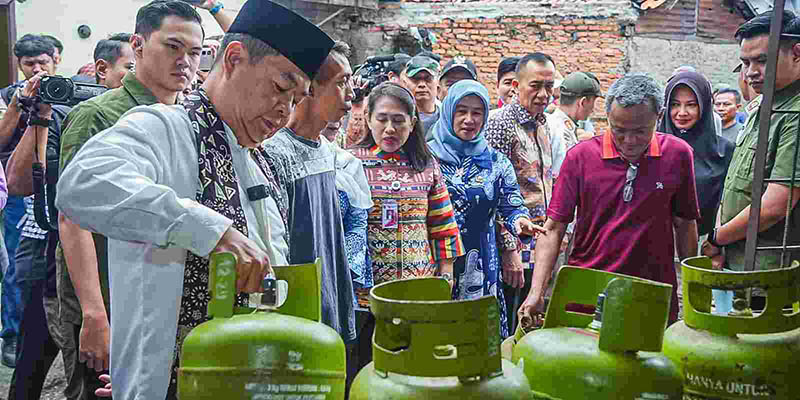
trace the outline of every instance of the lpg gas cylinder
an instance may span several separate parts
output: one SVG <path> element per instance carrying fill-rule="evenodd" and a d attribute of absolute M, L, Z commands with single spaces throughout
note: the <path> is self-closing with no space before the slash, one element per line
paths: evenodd
<path fill-rule="evenodd" d="M 501 360 L 500 353 L 499 315 L 496 298 L 488 295 L 474 300 L 450 301 L 450 287 L 445 280 L 434 278 L 415 278 L 384 283 L 373 288 L 370 295 L 370 305 L 376 321 L 373 343 L 373 362 L 364 367 L 355 378 L 350 391 L 350 400 L 384 400 L 423 399 L 452 400 L 481 399 L 530 399 L 530 387 L 524 375 L 507 360 Z"/>
<path fill-rule="evenodd" d="M 676 365 L 661 353 L 664 331 L 668 319 L 671 295 L 671 285 L 607 272 L 575 267 L 563 267 L 559 272 L 542 328 L 526 334 L 513 348 L 512 361 L 523 369 L 531 384 L 534 399 L 552 399 L 575 400 L 592 399 L 657 400 L 682 399 L 682 379 Z M 598 303 L 594 316 L 577 312 Z"/>
<path fill-rule="evenodd" d="M 274 399 L 342 400 L 345 392 L 345 346 L 338 332 L 319 322 L 321 316 L 320 283 L 321 263 L 286 266 L 272 266 L 281 289 L 276 295 L 275 289 L 265 291 L 263 296 L 286 297 L 282 306 L 279 301 L 264 301 L 255 308 L 234 308 L 236 289 L 236 259 L 230 252 L 211 255 L 209 288 L 212 296 L 207 310 L 212 319 L 194 328 L 184 341 L 178 379 L 178 393 L 181 400 L 206 399 L 222 399 L 241 400 Z"/>
<path fill-rule="evenodd" d="M 754 272 L 712 271 L 711 260 L 703 256 L 686 259 L 682 264 L 682 282 L 684 319 L 667 328 L 663 352 L 678 365 L 684 377 L 685 399 L 800 399 L 800 313 L 797 308 L 800 297 L 800 265 L 796 260 L 789 268 Z M 766 290 L 767 303 L 763 312 L 754 314 L 716 315 L 711 314 L 711 289 L 742 290 L 756 287 Z"/>

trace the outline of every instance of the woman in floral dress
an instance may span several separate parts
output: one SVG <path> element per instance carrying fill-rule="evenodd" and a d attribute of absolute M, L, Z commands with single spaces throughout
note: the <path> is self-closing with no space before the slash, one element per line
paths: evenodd
<path fill-rule="evenodd" d="M 518 237 L 529 238 L 536 230 L 530 220 L 528 211 L 524 204 L 511 162 L 504 155 L 487 146 L 483 131 L 488 118 L 489 98 L 487 89 L 475 80 L 462 80 L 452 86 L 443 102 L 441 116 L 432 129 L 433 135 L 429 142 L 430 147 L 439 161 L 455 212 L 466 254 L 458 258 L 454 265 L 454 298 L 464 300 L 490 295 L 497 297 L 502 338 L 508 336 L 506 309 L 501 283 L 500 263 L 496 243 L 496 222 L 500 222 L 512 233 Z"/>

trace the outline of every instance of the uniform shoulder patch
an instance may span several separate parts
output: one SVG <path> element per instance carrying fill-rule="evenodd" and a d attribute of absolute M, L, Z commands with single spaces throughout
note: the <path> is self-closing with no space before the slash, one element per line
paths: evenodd
<path fill-rule="evenodd" d="M 759 95 L 759 96 L 752 100 L 746 107 L 746 112 L 751 113 L 759 107 L 763 98 L 763 95 Z"/>
<path fill-rule="evenodd" d="M 575 125 L 572 120 L 568 119 L 567 118 L 564 122 L 567 129 L 571 131 L 575 129 Z"/>

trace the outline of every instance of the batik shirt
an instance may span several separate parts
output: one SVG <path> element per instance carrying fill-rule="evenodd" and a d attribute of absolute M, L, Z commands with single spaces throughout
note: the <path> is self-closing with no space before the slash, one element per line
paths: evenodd
<path fill-rule="evenodd" d="M 345 248 L 354 287 L 355 290 L 363 289 L 367 290 L 373 286 L 372 272 L 369 265 L 367 246 L 367 224 L 368 210 L 355 207 L 350 203 L 350 199 L 345 191 L 339 190 L 338 192 L 344 228 L 345 242 Z M 362 307 L 367 305 L 361 304 Z"/>
<path fill-rule="evenodd" d="M 528 216 L 528 209 L 524 206 L 513 167 L 507 157 L 490 148 L 490 163 L 485 162 L 483 167 L 471 157 L 462 158 L 460 166 L 442 162 L 441 168 L 455 212 L 456 219 L 466 251 L 466 256 L 458 258 L 454 264 L 455 289 L 454 298 L 461 300 L 475 299 L 487 295 L 491 295 L 497 298 L 500 315 L 501 337 L 508 336 L 506 308 L 503 290 L 498 290 L 498 284 L 502 289 L 500 265 L 496 243 L 495 222 L 500 222 L 509 232 L 515 232 L 514 223 L 519 218 Z"/>
<path fill-rule="evenodd" d="M 465 254 L 449 195 L 438 162 L 434 160 L 421 172 L 415 170 L 406 155 L 401 152 L 389 153 L 381 151 L 376 145 L 371 148 L 357 148 L 352 150 L 353 154 L 361 160 L 370 186 L 374 206 L 370 210 L 367 222 L 367 232 L 370 261 L 372 265 L 374 284 L 401 279 L 416 277 L 434 276 L 438 270 L 437 261 L 454 258 Z M 385 205 L 396 203 L 397 215 L 397 228 L 384 228 L 383 211 Z M 366 304 L 367 291 L 358 290 L 359 303 Z"/>
<path fill-rule="evenodd" d="M 489 145 L 509 158 L 514 168 L 525 205 L 529 210 L 533 223 L 543 224 L 546 219 L 545 212 L 551 196 L 553 187 L 552 152 L 548 127 L 543 114 L 534 116 L 521 105 L 515 97 L 514 100 L 489 118 L 485 132 Z M 535 239 L 528 244 L 515 244 L 520 247 L 522 259 L 527 269 L 533 266 L 532 250 L 535 246 Z M 505 249 L 509 248 L 508 232 L 501 226 L 501 233 L 504 237 Z"/>

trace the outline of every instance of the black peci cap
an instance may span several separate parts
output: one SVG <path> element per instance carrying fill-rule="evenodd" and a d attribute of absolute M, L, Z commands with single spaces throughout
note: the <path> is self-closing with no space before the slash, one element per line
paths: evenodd
<path fill-rule="evenodd" d="M 323 64 L 334 44 L 333 40 L 324 32 L 315 25 L 300 15 L 280 5 L 268 0 L 248 0 L 242 7 L 227 33 L 244 33 L 261 40 L 269 45 L 292 62 L 312 79 Z"/>

